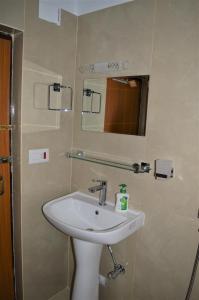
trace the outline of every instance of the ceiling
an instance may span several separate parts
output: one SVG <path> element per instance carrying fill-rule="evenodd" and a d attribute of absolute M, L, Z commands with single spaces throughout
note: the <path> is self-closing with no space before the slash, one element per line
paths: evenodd
<path fill-rule="evenodd" d="M 39 1 L 46 5 L 48 4 L 51 8 L 53 6 L 57 9 L 61 8 L 73 14 L 78 16 L 92 12 L 106 8 L 117 5 L 133 1 L 135 0 L 41 0 Z"/>

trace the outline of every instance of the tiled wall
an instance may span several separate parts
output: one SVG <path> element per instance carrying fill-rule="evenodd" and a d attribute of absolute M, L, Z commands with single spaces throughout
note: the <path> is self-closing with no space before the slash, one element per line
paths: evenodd
<path fill-rule="evenodd" d="M 156 158 L 173 159 L 175 166 L 175 178 L 168 181 L 155 181 L 153 174 L 135 175 L 129 172 L 77 161 L 73 161 L 72 176 L 72 190 L 82 189 L 87 190 L 92 178 L 104 178 L 108 180 L 108 198 L 113 200 L 119 183 L 127 183 L 130 195 L 130 207 L 143 210 L 146 214 L 146 225 L 137 234 L 113 247 L 119 262 L 127 266 L 127 273 L 100 290 L 100 299 L 131 300 L 172 300 L 183 299 L 188 283 L 198 242 L 198 227 L 196 215 L 199 204 L 198 196 L 199 160 L 198 149 L 199 145 L 198 130 L 199 96 L 198 21 L 199 5 L 197 0 L 136 0 L 131 3 L 107 9 L 80 17 L 78 27 L 77 69 L 82 64 L 118 60 L 129 60 L 129 70 L 113 75 L 126 75 L 147 74 L 151 75 L 146 137 L 142 137 L 85 132 L 81 131 L 81 107 L 83 79 L 104 76 L 76 73 L 76 85 L 75 114 L 50 112 L 43 108 L 46 104 L 45 85 L 58 79 L 74 86 L 75 74 L 76 40 L 77 18 L 63 11 L 61 27 L 38 19 L 38 0 L 26 0 L 25 11 L 25 27 L 23 23 L 23 1 L 17 1 L 17 9 L 10 0 L 4 8 L 5 1 L 0 1 L 1 8 L 10 12 L 8 16 L 0 14 L 0 23 L 21 29 L 26 28 L 24 32 L 22 122 L 22 246 L 24 300 L 62 299 L 66 295 L 73 271 L 73 259 L 67 238 L 48 224 L 42 216 L 41 205 L 47 201 L 70 191 L 71 183 L 71 161 L 65 159 L 64 153 L 72 147 L 72 137 L 74 133 L 73 147 L 105 154 L 109 157 L 120 157 L 134 162 L 143 160 L 152 164 Z M 50 160 L 48 164 L 28 165 L 28 149 L 48 147 L 50 151 Z M 101 268 L 101 273 L 105 275 L 112 267 L 111 259 L 104 249 Z M 192 300 L 198 299 L 199 274 L 193 291 Z"/>
<path fill-rule="evenodd" d="M 63 82 L 63 84 L 70 85 L 74 88 L 75 68 L 76 36 L 76 32 L 77 18 L 66 12 L 62 12 L 62 25 L 60 26 L 38 19 L 38 1 L 26 0 L 24 42 L 23 69 L 22 125 L 22 233 L 23 265 L 23 284 L 24 300 L 40 300 L 49 299 L 62 290 L 68 285 L 68 278 L 67 274 L 68 266 L 68 238 L 64 235 L 52 227 L 43 217 L 41 208 L 44 203 L 58 196 L 64 195 L 70 191 L 71 169 L 71 161 L 67 161 L 65 153 L 71 149 L 72 143 L 72 126 L 73 112 L 63 113 L 47 110 L 48 85 L 54 82 Z M 49 163 L 32 165 L 28 164 L 28 149 L 49 148 Z"/>
<path fill-rule="evenodd" d="M 175 170 L 175 178 L 167 181 L 155 180 L 152 172 L 148 175 L 135 175 L 131 173 L 97 165 L 78 161 L 73 161 L 72 184 L 73 190 L 86 189 L 92 184 L 91 178 L 104 178 L 108 180 L 108 198 L 113 199 L 120 183 L 127 183 L 130 196 L 130 207 L 143 210 L 146 215 L 146 224 L 135 236 L 113 247 L 120 262 L 127 264 L 127 273 L 100 290 L 100 299 L 129 300 L 175 300 L 184 298 L 191 272 L 198 243 L 198 231 L 197 210 L 199 206 L 198 171 L 199 157 L 198 153 L 199 145 L 198 130 L 199 126 L 198 55 L 198 1 L 177 0 L 173 1 L 153 0 L 137 0 L 131 3 L 79 17 L 77 61 L 77 67 L 85 64 L 118 60 L 129 60 L 129 69 L 116 75 L 150 75 L 150 87 L 146 136 L 142 137 L 86 132 L 80 131 L 81 121 L 81 103 L 83 79 L 104 76 L 97 74 L 81 74 L 77 69 L 77 85 L 76 106 L 74 122 L 74 148 L 106 154 L 110 157 L 119 156 L 132 162 L 143 161 L 150 162 L 152 167 L 156 158 L 169 159 L 174 160 Z M 101 271 L 104 275 L 112 268 L 111 259 L 105 250 L 102 261 Z M 191 299 L 197 300 L 199 293 L 197 282 Z"/>
<path fill-rule="evenodd" d="M 23 30 L 24 28 L 24 0 L 0 0 L 0 24 L 3 25 L 20 30 Z"/>

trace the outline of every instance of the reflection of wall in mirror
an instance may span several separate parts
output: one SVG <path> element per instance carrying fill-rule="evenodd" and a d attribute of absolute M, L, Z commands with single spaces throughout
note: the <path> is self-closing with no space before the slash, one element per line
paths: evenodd
<path fill-rule="evenodd" d="M 105 112 L 106 92 L 106 80 L 105 78 L 101 79 L 99 78 L 97 79 L 88 79 L 84 80 L 84 89 L 91 89 L 91 90 L 101 94 L 101 108 L 100 113 L 82 113 L 82 129 L 91 131 L 104 132 L 104 120 Z M 85 94 L 83 97 L 83 102 L 82 107 L 83 105 L 83 110 L 87 110 L 90 111 L 91 105 L 91 97 L 87 97 Z M 98 110 L 97 106 L 99 105 L 99 98 L 95 93 L 93 96 L 93 102 L 94 110 Z"/>

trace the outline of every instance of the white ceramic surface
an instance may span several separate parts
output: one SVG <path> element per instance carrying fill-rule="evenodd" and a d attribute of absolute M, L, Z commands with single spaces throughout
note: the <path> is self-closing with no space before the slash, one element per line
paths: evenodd
<path fill-rule="evenodd" d="M 78 239 L 90 242 L 102 244 L 115 244 L 132 234 L 144 225 L 145 214 L 142 212 L 134 210 L 130 210 L 126 213 L 121 213 L 115 212 L 113 205 L 109 203 L 105 206 L 99 206 L 97 198 L 88 195 L 80 192 L 76 192 L 48 202 L 43 207 L 44 214 L 50 223 L 66 234 Z"/>
<path fill-rule="evenodd" d="M 88 242 L 73 238 L 73 241 L 75 253 L 76 263 L 76 269 L 73 289 L 72 296 L 72 300 L 99 300 L 99 271 L 101 255 L 103 245 Z"/>

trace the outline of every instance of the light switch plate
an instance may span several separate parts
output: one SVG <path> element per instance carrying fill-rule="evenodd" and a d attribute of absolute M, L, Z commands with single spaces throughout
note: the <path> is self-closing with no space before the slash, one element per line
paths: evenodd
<path fill-rule="evenodd" d="M 49 160 L 49 149 L 45 148 L 41 148 L 43 149 L 30 149 L 29 152 L 29 164 L 30 164 L 47 163 Z"/>

